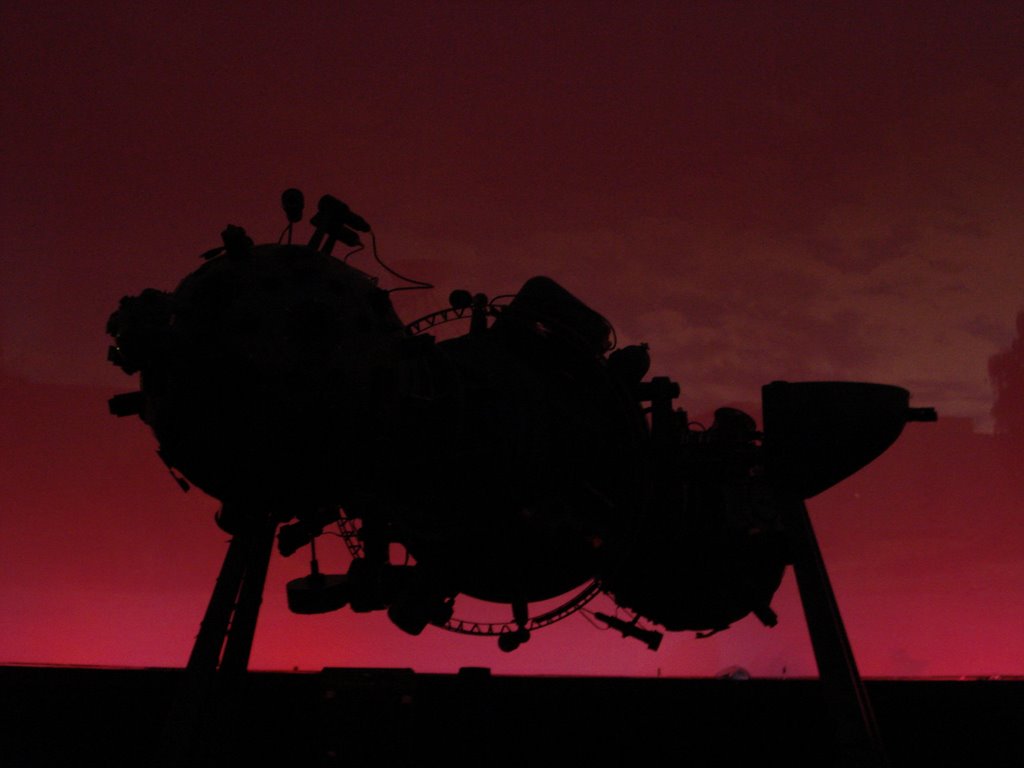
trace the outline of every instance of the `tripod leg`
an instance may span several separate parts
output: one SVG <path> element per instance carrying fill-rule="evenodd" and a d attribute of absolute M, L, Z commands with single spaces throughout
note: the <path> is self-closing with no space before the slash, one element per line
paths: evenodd
<path fill-rule="evenodd" d="M 156 755 L 153 764 L 162 768 L 175 768 L 194 764 L 195 753 L 201 743 L 211 711 L 216 673 L 238 594 L 245 576 L 246 566 L 246 542 L 235 536 L 231 541 L 198 632 L 188 663 L 164 725 Z"/>
<path fill-rule="evenodd" d="M 154 764 L 168 768 L 195 765 L 202 751 L 209 757 L 216 753 L 214 742 L 223 741 L 222 724 L 229 720 L 239 677 L 246 671 L 277 525 L 268 519 L 258 526 L 233 536 L 195 641 L 181 685 L 165 724 L 160 749 Z"/>
<path fill-rule="evenodd" d="M 247 534 L 245 545 L 245 572 L 220 665 L 221 672 L 229 675 L 246 672 L 252 646 L 267 573 L 272 552 L 277 522 L 269 519 Z"/>
<path fill-rule="evenodd" d="M 187 666 L 190 671 L 199 671 L 214 672 L 218 667 L 222 651 L 235 608 L 235 602 L 246 573 L 246 542 L 238 536 L 234 536 L 231 541 L 202 621 Z"/>
<path fill-rule="evenodd" d="M 216 672 L 206 677 L 210 683 L 202 717 L 196 731 L 198 737 L 192 766 L 219 766 L 245 763 L 242 757 L 257 758 L 247 752 L 247 745 L 238 739 L 238 723 L 246 720 L 245 712 L 248 705 L 245 688 L 248 683 L 246 673 L 277 524 L 267 519 L 237 535 L 233 541 L 239 543 L 244 569 L 223 648 Z"/>
<path fill-rule="evenodd" d="M 805 504 L 800 500 L 784 504 L 785 524 L 790 536 L 791 557 L 821 682 L 822 692 L 835 724 L 842 765 L 860 768 L 877 768 L 888 765 L 868 696 L 862 682 Z"/>

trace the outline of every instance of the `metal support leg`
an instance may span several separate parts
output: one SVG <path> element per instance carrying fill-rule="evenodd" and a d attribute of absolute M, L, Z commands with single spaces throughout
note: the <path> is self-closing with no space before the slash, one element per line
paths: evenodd
<path fill-rule="evenodd" d="M 263 594 L 266 576 L 273 547 L 276 522 L 265 522 L 262 528 L 255 530 L 248 535 L 245 542 L 245 574 L 241 585 L 220 663 L 220 672 L 230 674 L 240 674 L 246 671 L 255 633 L 256 624 Z"/>
<path fill-rule="evenodd" d="M 785 524 L 790 536 L 791 557 L 819 673 L 824 698 L 835 724 L 841 766 L 852 768 L 880 768 L 888 765 L 872 709 L 861 679 L 804 501 L 799 500 L 784 504 Z"/>
<path fill-rule="evenodd" d="M 184 679 L 169 713 L 154 764 L 163 768 L 180 768 L 211 763 L 217 752 L 224 753 L 226 724 L 230 722 L 235 693 L 246 671 L 251 650 L 277 523 L 269 517 L 232 537 L 188 662 Z"/>

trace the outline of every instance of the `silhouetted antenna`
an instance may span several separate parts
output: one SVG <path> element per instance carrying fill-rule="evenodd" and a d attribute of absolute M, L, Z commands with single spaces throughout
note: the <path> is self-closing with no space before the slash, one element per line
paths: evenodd
<path fill-rule="evenodd" d="M 282 235 L 282 239 L 287 233 L 287 243 L 292 244 L 292 237 L 293 225 L 301 221 L 304 208 L 304 196 L 302 192 L 296 188 L 289 188 L 282 193 L 281 200 L 282 207 L 287 219 L 288 223 Z"/>

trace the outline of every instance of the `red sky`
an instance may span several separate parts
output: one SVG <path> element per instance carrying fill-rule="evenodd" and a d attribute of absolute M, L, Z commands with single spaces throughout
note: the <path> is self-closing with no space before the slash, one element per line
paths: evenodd
<path fill-rule="evenodd" d="M 395 268 L 438 284 L 432 295 L 402 295 L 397 309 L 407 319 L 443 304 L 451 287 L 504 294 L 538 272 L 554 277 L 614 322 L 621 343 L 649 342 L 656 372 L 681 381 L 684 407 L 699 414 L 726 403 L 757 402 L 760 385 L 774 379 L 853 379 L 905 385 L 921 404 L 990 430 L 987 358 L 1011 341 L 1024 287 L 1024 14 L 1019 3 L 474 3 L 250 2 L 185 10 L 172 3 L 30 3 L 11 0 L 0 9 L 4 120 L 0 294 L 3 435 L 0 439 L 0 661 L 183 664 L 224 549 L 210 499 L 179 493 L 153 454 L 155 442 L 140 423 L 106 416 L 106 398 L 135 385 L 105 361 L 104 323 L 122 295 L 175 286 L 229 222 L 245 226 L 257 240 L 275 240 L 284 222 L 276 201 L 285 187 L 339 195 L 374 224 L 383 254 Z M 1022 674 L 1024 626 L 1012 607 L 1024 601 L 1024 534 L 1017 477 L 953 426 L 915 425 L 893 453 L 811 505 L 855 645 L 866 674 Z M 383 620 L 340 613 L 314 619 L 284 613 L 283 582 L 304 564 L 274 560 L 253 666 L 402 665 L 433 672 L 479 663 L 499 671 L 709 674 L 736 662 L 763 674 L 808 673 L 813 667 L 791 583 L 778 596 L 782 624 L 772 631 L 741 625 L 713 641 L 673 636 L 658 655 L 576 620 L 542 633 L 515 655 L 436 633 L 409 640 Z M 851 499 L 871 499 L 869 515 Z"/>

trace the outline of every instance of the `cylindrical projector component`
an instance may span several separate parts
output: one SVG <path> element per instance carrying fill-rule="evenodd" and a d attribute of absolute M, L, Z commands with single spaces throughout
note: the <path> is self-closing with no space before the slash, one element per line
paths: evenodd
<path fill-rule="evenodd" d="M 731 621 L 765 604 L 778 585 L 779 567 L 769 530 L 762 538 L 736 532 L 728 517 L 744 505 L 725 496 L 746 493 L 744 481 L 715 473 L 733 448 L 747 461 L 753 423 L 730 410 L 700 449 L 715 454 L 709 462 L 694 461 L 680 440 L 671 403 L 679 386 L 663 377 L 642 386 L 650 360 L 646 346 L 629 347 L 609 361 L 613 330 L 606 320 L 548 277 L 534 277 L 502 311 L 491 308 L 483 294 L 453 293 L 452 306 L 474 309 L 470 332 L 444 341 L 410 335 L 375 279 L 310 246 L 252 245 L 240 240 L 224 254 L 214 255 L 169 294 L 153 290 L 124 300 L 108 326 L 117 343 L 116 363 L 141 373 L 141 395 L 115 402 L 120 412 L 138 412 L 155 432 L 164 460 L 201 489 L 225 502 L 220 524 L 232 531 L 246 527 L 246 509 L 300 522 L 282 529 L 282 552 L 290 553 L 316 535 L 340 506 L 349 520 L 359 520 L 364 551 L 344 577 L 315 574 L 289 584 L 289 601 L 297 612 L 319 612 L 348 604 L 355 612 L 388 609 L 393 621 L 410 633 L 447 620 L 456 594 L 521 606 L 559 596 L 595 579 L 622 604 L 672 629 Z M 416 562 L 415 571 L 387 563 L 388 544 L 402 544 Z M 663 440 L 654 441 L 640 401 L 654 402 Z M 502 647 L 521 644 L 529 633 L 504 638 Z M 329 199 L 321 215 L 345 213 Z"/>

